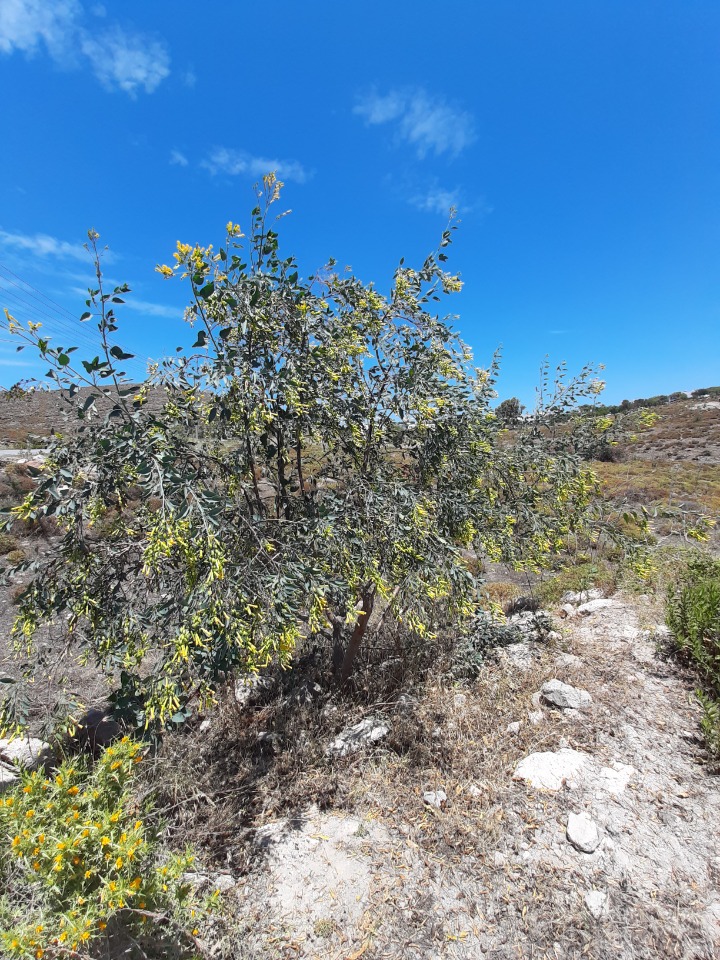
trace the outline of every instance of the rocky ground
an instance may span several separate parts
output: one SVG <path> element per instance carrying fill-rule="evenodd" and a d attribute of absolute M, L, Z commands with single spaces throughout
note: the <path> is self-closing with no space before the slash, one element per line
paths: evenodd
<path fill-rule="evenodd" d="M 334 766 L 352 786 L 340 808 L 309 808 L 249 830 L 249 870 L 236 872 L 230 855 L 227 868 L 211 879 L 224 888 L 228 915 L 222 930 L 207 931 L 215 956 L 282 958 L 494 958 L 712 958 L 720 955 L 720 797 L 717 780 L 705 765 L 691 687 L 658 649 L 664 630 L 649 602 L 618 596 L 565 607 L 561 641 L 542 646 L 531 641 L 508 648 L 485 676 L 470 687 L 442 686 L 429 693 L 437 726 L 431 733 L 445 762 L 409 763 L 392 750 L 393 726 L 411 719 L 421 740 L 427 732 L 423 706 L 406 696 L 366 727 L 376 737 L 353 751 L 335 749 Z M 463 745 L 471 763 L 456 762 L 443 753 L 443 738 Z"/>

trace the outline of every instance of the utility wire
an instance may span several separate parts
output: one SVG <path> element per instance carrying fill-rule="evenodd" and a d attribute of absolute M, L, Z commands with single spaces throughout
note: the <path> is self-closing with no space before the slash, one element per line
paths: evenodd
<path fill-rule="evenodd" d="M 90 332 L 92 328 L 84 329 L 79 320 L 72 312 L 58 303 L 0 263 L 0 280 L 5 282 L 0 284 L 0 291 L 4 299 L 9 300 L 12 310 L 35 322 L 44 322 L 41 317 L 50 321 L 53 326 L 48 328 L 48 333 L 52 334 L 57 329 L 65 337 L 70 336 L 73 341 L 70 345 L 82 346 L 97 353 L 102 351 L 102 341 L 98 332 L 97 339 Z M 145 375 L 146 365 L 152 361 L 146 356 L 137 353 L 132 360 L 124 362 L 127 368 L 142 368 L 142 380 Z M 10 284 L 16 289 L 3 285 Z"/>

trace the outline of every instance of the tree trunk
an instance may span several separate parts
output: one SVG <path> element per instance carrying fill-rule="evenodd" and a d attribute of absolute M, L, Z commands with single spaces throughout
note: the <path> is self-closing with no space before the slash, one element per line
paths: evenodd
<path fill-rule="evenodd" d="M 346 684 L 353 670 L 354 662 L 361 645 L 373 610 L 376 590 L 372 589 L 363 595 L 358 621 L 354 629 L 344 656 L 340 673 L 339 682 L 342 687 Z"/>

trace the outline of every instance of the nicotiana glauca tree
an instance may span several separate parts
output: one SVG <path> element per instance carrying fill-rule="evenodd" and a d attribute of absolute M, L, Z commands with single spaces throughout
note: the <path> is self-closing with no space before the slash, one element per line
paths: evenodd
<path fill-rule="evenodd" d="M 111 343 L 127 287 L 104 290 L 96 233 L 89 236 L 98 274 L 82 319 L 97 322 L 103 349 L 97 357 L 76 364 L 76 353 L 9 319 L 12 331 L 34 345 L 49 364 L 49 375 L 76 412 L 76 428 L 53 441 L 37 487 L 7 519 L 54 516 L 62 534 L 52 555 L 32 565 L 33 579 L 22 598 L 15 631 L 29 643 L 41 623 L 57 623 L 70 642 L 121 678 L 115 701 L 144 725 L 181 721 L 192 701 L 210 698 L 217 684 L 235 672 L 257 671 L 274 659 L 289 665 L 299 639 L 323 633 L 333 636 L 335 679 L 347 683 L 358 651 L 380 608 L 419 642 L 431 642 L 439 623 L 471 617 L 479 602 L 479 584 L 464 559 L 467 549 L 526 568 L 542 567 L 567 535 L 586 523 L 596 481 L 564 433 L 546 430 L 546 418 L 593 392 L 589 369 L 560 387 L 509 444 L 490 406 L 497 363 L 482 370 L 435 304 L 462 286 L 445 268 L 454 225 L 444 232 L 438 249 L 417 270 L 400 263 L 387 294 L 330 264 L 314 277 L 301 278 L 295 259 L 281 257 L 273 211 L 282 185 L 270 174 L 258 189 L 247 238 L 233 222 L 220 249 L 178 243 L 173 265 L 156 268 L 166 277 L 186 279 L 192 296 L 185 315 L 198 334 L 193 347 L 154 367 L 142 386 L 129 384 L 121 366 L 131 356 Z"/>

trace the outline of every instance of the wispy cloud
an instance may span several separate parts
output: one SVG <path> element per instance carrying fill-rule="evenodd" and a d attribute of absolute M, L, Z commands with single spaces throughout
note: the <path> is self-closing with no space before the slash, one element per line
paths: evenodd
<path fill-rule="evenodd" d="M 174 307 L 164 304 L 159 304 L 139 299 L 133 295 L 128 297 L 124 304 L 124 308 L 129 308 L 144 313 L 149 316 L 177 319 L 183 319 L 183 308 Z"/>
<path fill-rule="evenodd" d="M 459 209 L 460 205 L 460 192 L 458 188 L 450 190 L 437 186 L 433 186 L 423 193 L 416 194 L 408 199 L 411 205 L 424 212 L 442 214 L 448 214 L 451 208 Z"/>
<path fill-rule="evenodd" d="M 33 362 L 26 359 L 20 359 L 0 357 L 0 366 L 11 367 L 22 367 L 27 368 Z"/>
<path fill-rule="evenodd" d="M 3 0 L 0 4 L 0 53 L 11 54 L 16 51 L 32 57 L 43 49 L 63 68 L 79 67 L 84 57 L 102 84 L 109 90 L 120 90 L 134 97 L 141 90 L 151 94 L 170 73 L 170 59 L 166 44 L 130 29 L 124 29 L 115 24 L 102 31 L 88 30 L 84 24 L 85 12 L 79 0 L 53 0 L 52 4 L 43 0 Z M 93 8 L 92 13 L 104 16 L 104 9 Z"/>
<path fill-rule="evenodd" d="M 82 9 L 78 0 L 56 0 L 51 5 L 44 0 L 4 0 L 0 5 L 0 51 L 7 54 L 17 50 L 29 55 L 34 55 L 43 44 L 54 58 L 60 59 L 63 52 L 71 43 Z"/>
<path fill-rule="evenodd" d="M 281 180 L 292 180 L 299 183 L 305 183 L 311 174 L 298 161 L 254 156 L 244 151 L 219 147 L 214 149 L 200 165 L 209 171 L 212 175 L 223 174 L 232 176 L 245 175 L 255 178 L 259 178 L 273 170 Z"/>
<path fill-rule="evenodd" d="M 150 40 L 142 34 L 128 32 L 115 25 L 111 30 L 97 36 L 86 35 L 82 40 L 81 50 L 90 61 L 99 80 L 109 90 L 119 89 L 134 97 L 141 88 L 147 93 L 152 93 L 170 73 L 170 58 L 165 45 L 159 41 Z"/>
<path fill-rule="evenodd" d="M 170 157 L 170 161 L 169 161 L 171 165 L 188 166 L 189 161 L 185 155 L 180 151 L 176 149 L 172 149 Z"/>
<path fill-rule="evenodd" d="M 190 89 L 194 88 L 196 84 L 197 80 L 197 75 L 192 67 L 185 71 L 182 75 L 182 81 L 184 85 Z"/>
<path fill-rule="evenodd" d="M 5 247 L 12 251 L 28 251 L 40 257 L 47 257 L 79 260 L 89 264 L 90 256 L 81 243 L 76 244 L 61 240 L 47 234 L 39 233 L 33 235 L 13 233 L 0 229 L 0 248 Z"/>
<path fill-rule="evenodd" d="M 381 95 L 374 91 L 358 100 L 353 112 L 364 119 L 369 126 L 391 124 L 398 138 L 414 147 L 419 158 L 423 158 L 430 153 L 440 155 L 446 153 L 454 157 L 476 140 L 474 119 L 470 113 L 452 105 L 441 97 L 433 96 L 421 88 L 410 89 L 397 89 Z"/>

